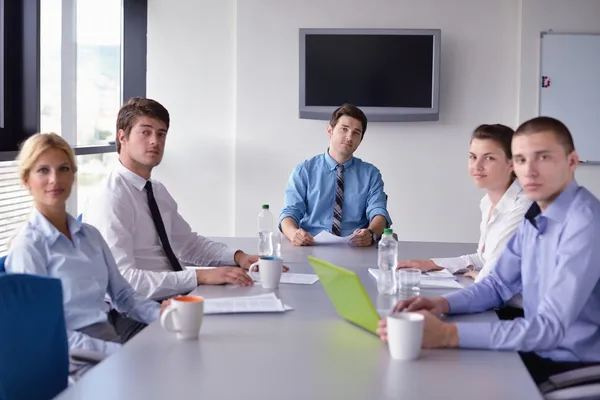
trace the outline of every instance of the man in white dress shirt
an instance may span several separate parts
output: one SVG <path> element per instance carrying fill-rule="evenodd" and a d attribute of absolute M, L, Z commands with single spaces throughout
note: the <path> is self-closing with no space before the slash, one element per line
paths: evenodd
<path fill-rule="evenodd" d="M 150 299 L 159 300 L 191 291 L 199 285 L 231 283 L 241 285 L 252 285 L 252 280 L 246 271 L 259 257 L 230 249 L 226 245 L 212 241 L 194 232 L 178 212 L 176 203 L 162 183 L 150 178 L 152 169 L 161 162 L 170 121 L 169 112 L 159 103 L 151 99 L 133 98 L 120 109 L 117 120 L 116 146 L 120 161 L 90 199 L 83 214 L 83 220 L 95 226 L 107 241 L 122 274 L 135 290 Z M 186 270 L 181 264 L 208 266 L 236 265 L 240 267 L 223 267 L 201 270 Z"/>

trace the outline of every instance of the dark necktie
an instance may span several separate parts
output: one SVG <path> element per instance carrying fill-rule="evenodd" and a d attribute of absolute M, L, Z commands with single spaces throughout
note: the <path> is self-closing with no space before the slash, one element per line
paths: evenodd
<path fill-rule="evenodd" d="M 147 193 L 148 203 L 151 213 L 151 215 L 157 231 L 165 253 L 174 271 L 181 271 L 183 270 L 179 262 L 172 249 L 167 236 L 165 228 L 156 200 L 154 196 L 151 182 L 147 180 L 145 187 Z"/>
<path fill-rule="evenodd" d="M 336 168 L 337 175 L 336 182 L 336 191 L 334 207 L 333 218 L 332 232 L 334 235 L 341 236 L 342 211 L 343 203 L 344 188 L 343 173 L 343 165 L 338 164 Z"/>

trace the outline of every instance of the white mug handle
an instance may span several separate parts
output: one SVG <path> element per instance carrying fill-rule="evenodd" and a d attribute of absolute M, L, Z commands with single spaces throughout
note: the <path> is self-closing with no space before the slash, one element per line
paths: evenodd
<path fill-rule="evenodd" d="M 180 330 L 174 328 L 171 314 L 176 311 L 176 308 L 171 305 L 169 305 L 163 312 L 160 319 L 161 326 L 166 330 L 170 332 L 180 332 Z"/>
<path fill-rule="evenodd" d="M 254 262 L 256 263 L 251 264 L 251 265 L 248 270 L 248 273 L 253 280 L 256 281 L 260 281 L 260 277 L 257 273 L 257 271 L 254 271 L 254 268 L 259 266 L 259 261 Z"/>

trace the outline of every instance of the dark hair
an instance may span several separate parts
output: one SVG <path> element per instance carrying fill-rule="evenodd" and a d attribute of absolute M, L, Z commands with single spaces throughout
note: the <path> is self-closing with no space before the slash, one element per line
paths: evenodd
<path fill-rule="evenodd" d="M 525 122 L 519 126 L 515 134 L 516 136 L 544 132 L 552 132 L 561 146 L 563 147 L 567 154 L 571 154 L 575 149 L 575 148 L 572 136 L 566 125 L 557 119 L 545 116 L 539 116 L 541 117 L 536 117 Z"/>
<path fill-rule="evenodd" d="M 481 124 L 472 132 L 471 140 L 475 139 L 492 140 L 500 145 L 508 159 L 512 159 L 511 144 L 512 138 L 515 132 L 512 128 L 501 124 Z"/>
<path fill-rule="evenodd" d="M 367 118 L 363 111 L 357 107 L 351 104 L 345 103 L 334 111 L 330 120 L 329 125 L 334 128 L 342 116 L 347 116 L 351 117 L 360 121 L 362 125 L 362 130 L 361 141 L 367 129 Z"/>
<path fill-rule="evenodd" d="M 160 121 L 164 123 L 168 130 L 170 122 L 170 118 L 168 110 L 155 100 L 139 97 L 132 97 L 126 104 L 122 106 L 118 113 L 116 127 L 117 131 L 116 138 L 116 145 L 117 153 L 120 153 L 120 144 L 118 135 L 118 131 L 122 129 L 125 133 L 125 137 L 128 138 L 135 123 L 140 116 L 146 116 Z"/>

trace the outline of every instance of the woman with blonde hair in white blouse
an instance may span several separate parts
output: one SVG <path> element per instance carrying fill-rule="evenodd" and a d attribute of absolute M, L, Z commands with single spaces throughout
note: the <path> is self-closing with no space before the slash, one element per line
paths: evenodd
<path fill-rule="evenodd" d="M 480 206 L 482 218 L 478 248 L 476 253 L 450 258 L 436 258 L 428 260 L 411 260 L 399 261 L 398 268 L 415 268 L 425 271 L 433 271 L 445 268 L 453 273 L 465 272 L 465 276 L 473 277 L 477 283 L 492 271 L 497 260 L 523 219 L 526 212 L 531 205 L 531 201 L 527 199 L 514 174 L 511 149 L 511 143 L 514 132 L 511 128 L 500 124 L 490 125 L 483 124 L 477 127 L 471 137 L 468 162 L 468 170 L 473 179 L 476 186 L 486 191 L 486 195 L 481 199 Z"/>
<path fill-rule="evenodd" d="M 69 347 L 106 354 L 110 354 L 118 350 L 122 344 L 148 324 L 159 318 L 161 305 L 138 294 L 121 275 L 110 250 L 97 229 L 90 225 L 79 222 L 66 212 L 66 202 L 71 192 L 77 169 L 75 157 L 71 148 L 65 140 L 53 133 L 40 133 L 32 136 L 25 141 L 18 156 L 20 181 L 29 191 L 33 198 L 34 206 L 30 217 L 11 242 L 5 270 L 10 273 L 25 273 L 55 277 L 61 280 L 63 291 L 63 303 Z M 81 372 L 81 366 L 71 364 L 71 373 L 78 376 Z M 112 303 L 112 307 L 104 300 L 107 293 Z"/>

